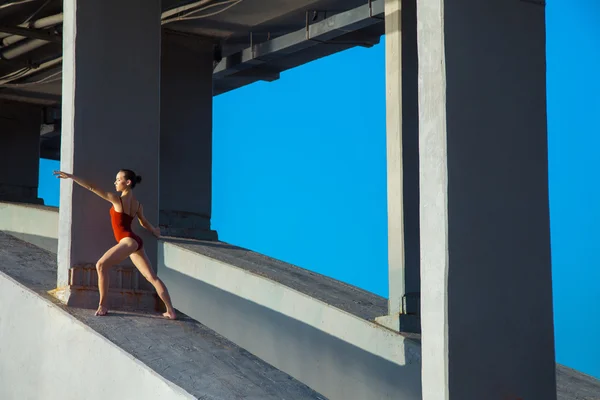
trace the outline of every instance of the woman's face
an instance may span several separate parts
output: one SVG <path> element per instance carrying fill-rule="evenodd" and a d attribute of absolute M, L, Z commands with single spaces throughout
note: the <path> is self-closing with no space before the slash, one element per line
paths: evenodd
<path fill-rule="evenodd" d="M 114 184 L 117 191 L 121 192 L 128 188 L 128 184 L 127 186 L 128 181 L 125 180 L 125 177 L 123 172 L 119 172 L 116 177 L 115 183 Z"/>

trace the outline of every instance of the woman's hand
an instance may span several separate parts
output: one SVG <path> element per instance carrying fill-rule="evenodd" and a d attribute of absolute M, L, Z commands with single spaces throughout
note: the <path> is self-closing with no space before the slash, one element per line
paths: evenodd
<path fill-rule="evenodd" d="M 154 227 L 154 228 L 152 232 L 156 238 L 160 238 L 161 231 L 159 227 Z"/>
<path fill-rule="evenodd" d="M 53 171 L 53 173 L 57 178 L 62 179 L 71 179 L 72 177 L 72 175 L 61 171 Z"/>

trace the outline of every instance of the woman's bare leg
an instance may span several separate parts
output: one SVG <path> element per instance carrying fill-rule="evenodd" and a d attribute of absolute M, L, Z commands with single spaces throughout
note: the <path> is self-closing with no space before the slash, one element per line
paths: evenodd
<path fill-rule="evenodd" d="M 156 290 L 158 295 L 165 305 L 167 310 L 163 315 L 167 318 L 172 319 L 176 319 L 176 314 L 174 309 L 167 289 L 163 282 L 158 277 L 152 268 L 149 260 L 143 248 L 130 255 L 131 260 L 140 272 L 153 286 Z"/>
<path fill-rule="evenodd" d="M 125 260 L 137 247 L 137 243 L 132 238 L 126 238 L 106 252 L 99 260 L 96 265 L 98 276 L 98 284 L 100 295 L 99 307 L 94 315 L 103 316 L 107 314 L 108 310 L 106 306 L 106 297 L 109 285 L 109 269 L 115 265 Z"/>

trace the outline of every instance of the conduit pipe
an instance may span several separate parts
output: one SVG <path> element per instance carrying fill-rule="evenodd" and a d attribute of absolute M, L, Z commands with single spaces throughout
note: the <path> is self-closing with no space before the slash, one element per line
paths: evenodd
<path fill-rule="evenodd" d="M 7 60 L 13 59 L 45 45 L 50 42 L 44 40 L 38 39 L 29 39 L 10 47 L 4 48 L 0 51 L 0 58 Z"/>
<path fill-rule="evenodd" d="M 32 39 L 25 41 L 26 37 L 18 35 L 0 35 L 1 39 L 3 36 L 2 44 L 4 47 L 11 46 L 10 48 L 0 51 L 0 58 L 9 59 L 17 57 L 42 46 L 50 42 L 39 39 Z M 54 15 L 42 18 L 30 23 L 25 23 L 18 26 L 26 28 L 41 29 L 61 24 L 63 21 L 63 13 L 59 13 Z M 166 11 L 161 14 L 161 20 L 170 17 L 179 13 L 203 6 L 212 2 L 214 0 L 200 0 L 195 2 L 174 8 Z M 24 42 L 19 45 L 14 45 L 22 41 Z"/>
<path fill-rule="evenodd" d="M 25 28 L 38 29 L 42 29 L 62 24 L 63 20 L 63 13 L 58 14 L 42 18 L 32 22 L 19 25 L 19 27 Z M 18 35 L 8 35 L 3 38 L 1 42 L 4 47 L 12 45 L 26 39 L 26 37 Z"/>
<path fill-rule="evenodd" d="M 0 85 L 5 85 L 3 84 L 9 83 L 15 80 L 22 79 L 33 74 L 39 73 L 46 70 L 54 67 L 58 65 L 62 62 L 62 56 L 53 59 L 45 62 L 39 65 L 39 67 L 30 70 L 25 73 L 12 78 L 0 79 Z"/>

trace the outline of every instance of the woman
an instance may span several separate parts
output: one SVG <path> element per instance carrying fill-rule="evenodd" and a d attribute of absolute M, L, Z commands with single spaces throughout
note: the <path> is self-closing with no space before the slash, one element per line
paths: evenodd
<path fill-rule="evenodd" d="M 106 298 L 108 290 L 108 269 L 120 263 L 129 257 L 135 266 L 140 272 L 154 287 L 167 309 L 163 316 L 170 319 L 175 319 L 176 315 L 167 290 L 164 284 L 157 276 L 151 267 L 150 262 L 145 252 L 142 239 L 131 230 L 131 223 L 136 216 L 141 225 L 155 236 L 160 238 L 160 229 L 153 227 L 143 214 L 143 207 L 135 198 L 133 194 L 134 187 L 142 181 L 141 176 L 137 176 L 132 170 L 123 169 L 118 172 L 114 184 L 117 192 L 121 192 L 120 196 L 116 193 L 103 191 L 86 181 L 73 175 L 60 171 L 54 171 L 54 175 L 62 179 L 71 179 L 78 184 L 111 203 L 110 215 L 113 231 L 117 244 L 106 252 L 96 264 L 100 296 L 99 307 L 94 315 L 101 316 L 107 315 Z"/>

